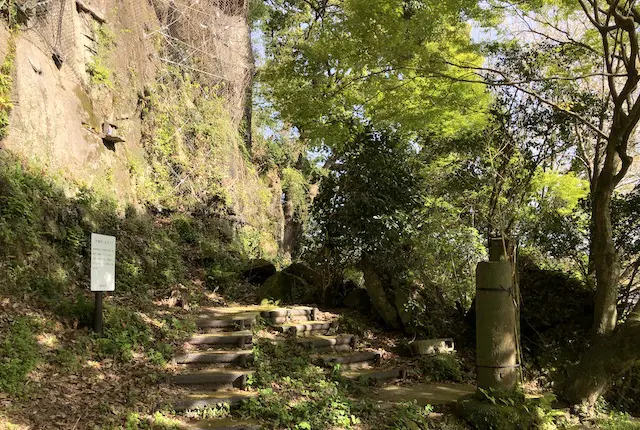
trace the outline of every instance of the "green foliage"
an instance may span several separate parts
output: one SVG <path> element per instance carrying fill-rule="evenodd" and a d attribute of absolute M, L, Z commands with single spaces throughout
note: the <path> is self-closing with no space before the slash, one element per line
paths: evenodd
<path fill-rule="evenodd" d="M 11 30 L 16 30 L 18 25 L 18 10 L 17 5 L 15 0 L 4 0 L 0 5 L 0 12 L 4 18 L 7 22 Z"/>
<path fill-rule="evenodd" d="M 597 424 L 599 429 L 606 430 L 640 430 L 640 422 L 636 419 L 631 418 L 628 414 L 622 413 L 611 413 L 605 418 L 601 418 L 597 419 Z"/>
<path fill-rule="evenodd" d="M 151 417 L 142 417 L 137 413 L 131 413 L 127 416 L 124 428 L 126 430 L 178 430 L 183 428 L 183 424 L 182 422 L 165 417 L 161 412 L 157 412 Z"/>
<path fill-rule="evenodd" d="M 144 199 L 159 209 L 178 209 L 218 211 L 230 203 L 228 193 L 220 186 L 223 174 L 220 166 L 229 165 L 237 161 L 233 159 L 240 138 L 221 97 L 217 95 L 214 88 L 202 86 L 189 75 L 169 66 L 166 72 L 159 75 L 156 84 L 147 88 L 140 96 L 144 118 L 143 141 L 152 172 L 141 172 L 140 179 Z"/>
<path fill-rule="evenodd" d="M 97 57 L 92 60 L 92 62 L 87 65 L 87 71 L 91 77 L 91 82 L 95 85 L 103 85 L 110 88 L 113 88 L 112 76 L 112 72 L 106 64 L 104 59 Z"/>
<path fill-rule="evenodd" d="M 463 372 L 457 357 L 453 354 L 439 354 L 441 355 L 421 357 L 419 364 L 420 369 L 426 380 L 432 382 L 462 382 L 463 378 Z"/>
<path fill-rule="evenodd" d="M 401 403 L 393 408 L 390 419 L 390 423 L 392 423 L 389 429 L 394 430 L 404 430 L 425 429 L 429 428 L 429 422 L 428 418 L 433 409 L 431 405 L 423 406 L 419 406 L 415 401 L 413 402 Z"/>
<path fill-rule="evenodd" d="M 449 62 L 479 65 L 483 61 L 470 42 L 469 27 L 463 17 L 480 18 L 481 11 L 476 2 L 463 0 L 446 2 L 426 1 L 406 2 L 395 0 L 373 2 L 361 0 L 345 2 L 328 1 L 316 5 L 296 0 L 278 0 L 254 9 L 253 19 L 258 22 L 266 40 L 266 60 L 259 76 L 265 98 L 273 102 L 281 120 L 298 128 L 302 138 L 316 146 L 326 145 L 332 149 L 339 148 L 354 128 L 361 132 L 369 121 L 379 127 L 392 126 L 408 132 L 434 133 L 452 135 L 465 128 L 470 129 L 483 123 L 487 98 L 482 87 L 449 79 L 462 76 L 460 71 L 448 66 Z"/>
<path fill-rule="evenodd" d="M 0 140 L 4 139 L 8 133 L 9 119 L 9 115 L 13 107 L 12 96 L 14 66 L 16 51 L 16 44 L 17 30 L 12 30 L 9 35 L 7 46 L 7 52 L 0 68 Z M 9 7 L 16 8 L 11 1 Z"/>
<path fill-rule="evenodd" d="M 593 293 L 588 286 L 566 272 L 541 268 L 523 252 L 519 259 L 519 279 L 522 302 L 521 314 L 522 348 L 526 365 L 524 369 L 526 377 L 536 378 L 539 384 L 562 384 L 566 378 L 572 365 L 577 362 L 587 346 L 592 322 Z"/>
<path fill-rule="evenodd" d="M 285 168 L 282 172 L 282 188 L 288 202 L 292 205 L 292 208 L 294 219 L 300 222 L 304 222 L 307 220 L 310 203 L 309 193 L 308 190 L 309 184 L 303 173 L 298 170 L 291 168 Z"/>
<path fill-rule="evenodd" d="M 408 245 L 414 225 L 411 221 L 414 213 L 420 206 L 422 190 L 415 154 L 407 143 L 391 132 L 370 129 L 366 132 L 354 135 L 341 152 L 334 154 L 335 162 L 327 177 L 322 182 L 320 192 L 314 201 L 313 221 L 316 246 L 325 247 L 334 253 L 334 263 L 341 267 L 357 265 L 364 256 L 388 270 L 402 267 L 411 257 L 406 254 L 399 254 L 399 250 L 412 252 Z"/>
<path fill-rule="evenodd" d="M 228 404 L 222 404 L 211 407 L 210 405 L 204 408 L 185 412 L 187 417 L 192 418 L 204 420 L 218 418 L 225 418 L 230 416 L 230 408 Z"/>
<path fill-rule="evenodd" d="M 605 394 L 604 398 L 610 408 L 626 412 L 638 417 L 640 414 L 640 364 L 636 364 L 621 375 L 618 379 L 614 381 L 609 391 Z M 639 429 L 640 424 L 636 424 Z"/>
<path fill-rule="evenodd" d="M 472 429 L 493 430 L 530 429 L 555 430 L 558 418 L 564 416 L 564 411 L 559 411 L 552 409 L 551 404 L 556 399 L 552 395 L 527 400 L 521 392 L 509 393 L 497 393 L 492 390 L 487 391 L 479 389 L 478 399 L 461 400 L 456 406 L 456 413 L 467 422 Z"/>
<path fill-rule="evenodd" d="M 97 339 L 98 347 L 98 353 L 100 358 L 117 358 L 127 361 L 133 359 L 133 354 L 140 346 L 152 344 L 153 338 L 150 328 L 145 324 L 133 313 L 127 310 L 112 306 L 106 306 L 104 310 L 104 322 L 105 326 L 104 333 L 104 337 Z"/>
<path fill-rule="evenodd" d="M 293 341 L 282 344 L 273 344 L 267 341 L 263 341 L 254 346 L 256 372 L 250 377 L 249 384 L 260 391 L 260 397 L 249 400 L 240 407 L 240 414 L 245 417 L 257 418 L 274 428 L 319 429 L 331 426 L 348 429 L 359 423 L 358 410 L 362 407 L 349 398 L 346 386 L 333 377 L 333 373 L 312 365 L 309 351 Z"/>
<path fill-rule="evenodd" d="M 107 63 L 107 58 L 110 54 L 115 44 L 115 37 L 109 28 L 105 24 L 97 25 L 96 35 L 97 34 L 96 45 L 97 43 L 97 51 L 91 62 L 87 64 L 87 71 L 91 78 L 91 82 L 95 85 L 101 85 L 112 89 L 114 85 L 113 80 L 113 73 Z"/>
<path fill-rule="evenodd" d="M 35 369 L 41 359 L 41 355 L 34 334 L 36 327 L 33 321 L 27 317 L 20 317 L 11 322 L 6 332 L 0 332 L 0 391 L 13 395 L 22 395 L 26 390 L 25 384 L 28 374 Z"/>

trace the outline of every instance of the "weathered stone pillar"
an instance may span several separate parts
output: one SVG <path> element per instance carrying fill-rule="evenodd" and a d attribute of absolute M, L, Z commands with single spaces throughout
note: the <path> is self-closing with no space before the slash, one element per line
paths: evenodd
<path fill-rule="evenodd" d="M 516 302 L 513 284 L 513 267 L 510 260 L 482 262 L 477 265 L 476 276 L 477 289 L 476 296 L 476 342 L 477 384 L 479 388 L 487 389 L 508 390 L 515 388 L 519 378 L 517 329 L 516 314 Z"/>

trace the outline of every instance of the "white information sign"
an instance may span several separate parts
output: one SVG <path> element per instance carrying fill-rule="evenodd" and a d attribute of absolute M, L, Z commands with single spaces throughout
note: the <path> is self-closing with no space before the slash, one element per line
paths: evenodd
<path fill-rule="evenodd" d="M 115 291 L 115 260 L 116 238 L 112 236 L 108 236 L 92 233 L 91 238 L 91 291 Z"/>

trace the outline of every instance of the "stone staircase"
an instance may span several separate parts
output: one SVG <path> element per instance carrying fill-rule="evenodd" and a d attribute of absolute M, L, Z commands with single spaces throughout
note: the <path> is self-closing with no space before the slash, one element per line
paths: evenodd
<path fill-rule="evenodd" d="M 405 376 L 404 370 L 397 368 L 385 368 L 381 354 L 375 351 L 358 350 L 358 336 L 348 334 L 332 335 L 337 327 L 337 321 L 317 321 L 318 309 L 309 307 L 242 306 L 244 307 L 204 308 L 197 320 L 198 333 L 186 340 L 184 353 L 174 358 L 176 373 L 169 378 L 169 382 L 177 386 L 180 393 L 172 402 L 174 410 L 181 412 L 225 405 L 231 407 L 258 394 L 245 390 L 247 379 L 252 372 L 251 367 L 253 360 L 253 334 L 251 330 L 260 316 L 274 332 L 295 337 L 296 341 L 312 350 L 314 363 L 328 368 L 338 364 L 343 368 L 345 377 L 365 381 L 388 382 Z M 190 426 L 191 429 L 203 429 L 252 430 L 261 428 L 258 423 L 216 419 L 200 421 Z"/>

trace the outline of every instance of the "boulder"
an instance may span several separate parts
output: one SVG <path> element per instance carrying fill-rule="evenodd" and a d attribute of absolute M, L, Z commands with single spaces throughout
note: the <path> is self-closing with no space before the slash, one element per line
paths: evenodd
<path fill-rule="evenodd" d="M 372 265 L 366 262 L 362 262 L 361 267 L 364 274 L 365 286 L 374 308 L 380 317 L 384 320 L 386 324 L 395 329 L 400 329 L 401 325 L 398 319 L 398 312 L 387 296 L 382 280 Z"/>
<path fill-rule="evenodd" d="M 276 268 L 273 263 L 263 259 L 255 259 L 251 260 L 248 266 L 241 274 L 243 278 L 252 283 L 259 284 L 263 284 L 266 280 L 272 276 L 277 272 Z"/>
<path fill-rule="evenodd" d="M 367 290 L 356 286 L 351 289 L 345 298 L 343 300 L 341 304 L 349 308 L 357 310 L 364 312 L 370 311 L 372 307 L 372 303 Z"/>
<path fill-rule="evenodd" d="M 321 274 L 316 271 L 310 267 L 306 264 L 301 262 L 295 262 L 282 271 L 284 272 L 296 276 L 302 279 L 310 285 L 316 287 L 320 289 L 323 284 L 323 280 Z"/>
<path fill-rule="evenodd" d="M 395 290 L 394 295 L 394 304 L 397 311 L 399 317 L 406 332 L 410 334 L 415 334 L 415 328 L 413 311 L 408 307 L 409 301 L 411 296 L 409 291 L 407 289 L 400 287 Z"/>
<path fill-rule="evenodd" d="M 259 288 L 259 300 L 267 299 L 280 302 L 282 304 L 288 304 L 311 303 L 313 300 L 313 293 L 314 289 L 300 277 L 284 272 L 278 272 L 267 279 L 263 285 Z"/>

